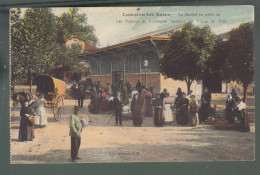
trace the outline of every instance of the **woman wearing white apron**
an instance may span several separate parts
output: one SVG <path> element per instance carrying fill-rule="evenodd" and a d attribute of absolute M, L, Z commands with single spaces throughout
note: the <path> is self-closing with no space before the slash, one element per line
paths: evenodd
<path fill-rule="evenodd" d="M 164 114 L 165 120 L 165 124 L 173 122 L 173 116 L 171 107 L 173 103 L 173 100 L 170 98 L 168 93 L 167 93 L 163 100 Z"/>
<path fill-rule="evenodd" d="M 47 121 L 45 109 L 44 105 L 46 104 L 46 100 L 44 98 L 42 94 L 40 95 L 39 95 L 38 99 L 30 101 L 31 105 L 31 106 L 36 116 L 37 115 L 39 118 L 39 123 L 38 127 L 42 128 L 47 126 Z"/>

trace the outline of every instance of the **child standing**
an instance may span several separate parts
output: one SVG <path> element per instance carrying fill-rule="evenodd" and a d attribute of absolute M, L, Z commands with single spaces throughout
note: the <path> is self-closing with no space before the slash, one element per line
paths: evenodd
<path fill-rule="evenodd" d="M 198 114 L 197 116 L 198 109 L 198 105 L 197 103 L 194 95 L 192 95 L 190 96 L 191 100 L 189 104 L 189 115 L 190 125 L 192 126 L 196 126 L 196 125 L 198 122 L 198 116 L 197 118 Z"/>

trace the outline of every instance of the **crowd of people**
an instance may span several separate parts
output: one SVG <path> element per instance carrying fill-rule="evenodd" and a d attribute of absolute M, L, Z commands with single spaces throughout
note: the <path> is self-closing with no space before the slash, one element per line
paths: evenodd
<path fill-rule="evenodd" d="M 195 126 L 206 121 L 210 117 L 212 116 L 215 111 L 211 106 L 211 94 L 206 87 L 201 97 L 199 105 L 195 95 L 194 96 L 190 90 L 189 96 L 178 87 L 175 98 L 174 100 L 165 88 L 160 94 L 156 94 L 154 99 L 152 88 L 148 88 L 142 85 L 138 79 L 136 86 L 132 88 L 128 82 L 124 84 L 122 82 L 117 84 L 117 86 L 107 84 L 106 87 L 101 87 L 100 81 L 95 84 L 89 83 L 89 87 L 81 88 L 82 81 L 78 83 L 78 106 L 83 108 L 83 100 L 88 92 L 90 96 L 89 112 L 96 114 L 102 114 L 114 111 L 117 125 L 122 125 L 122 112 L 124 106 L 129 106 L 133 120 L 133 126 L 141 126 L 143 122 L 144 117 L 154 117 L 154 125 L 156 126 L 171 125 L 175 120 L 178 125 L 186 125 Z M 228 96 L 225 112 L 226 121 L 233 122 L 238 115 L 238 103 L 242 103 L 241 102 L 234 89 Z M 83 89 L 84 93 L 80 93 L 79 89 Z"/>
<path fill-rule="evenodd" d="M 75 83 L 71 88 L 73 97 L 78 100 L 78 107 L 83 109 L 83 102 L 87 94 L 89 94 L 90 102 L 88 109 L 90 113 L 97 114 L 103 114 L 109 112 L 114 114 L 116 125 L 122 126 L 122 113 L 125 107 L 129 107 L 134 126 L 142 126 L 144 117 L 153 117 L 154 126 L 172 125 L 175 121 L 177 125 L 186 125 L 195 126 L 206 121 L 214 113 L 214 109 L 211 106 L 211 94 L 206 88 L 201 96 L 199 105 L 195 95 L 193 95 L 191 90 L 188 97 L 179 87 L 174 100 L 165 88 L 160 94 L 156 94 L 154 99 L 152 90 L 142 86 L 139 80 L 134 88 L 131 88 L 126 84 L 121 84 L 121 87 L 115 88 L 108 83 L 106 87 L 102 89 L 100 82 L 94 85 L 91 81 L 78 83 L 78 88 Z M 20 111 L 21 120 L 20 125 L 19 138 L 23 141 L 34 140 L 34 127 L 29 119 L 30 116 L 38 117 L 38 121 L 37 128 L 44 128 L 47 124 L 47 120 L 45 114 L 45 110 L 44 106 L 46 102 L 43 94 L 40 94 L 37 99 L 25 100 Z M 237 95 L 234 88 L 231 93 L 227 95 L 225 113 L 225 119 L 230 123 L 239 122 L 241 126 L 246 125 L 245 112 L 244 113 L 245 105 Z"/>
<path fill-rule="evenodd" d="M 134 88 L 131 88 L 126 84 L 121 84 L 121 87 L 115 88 L 108 83 L 105 89 L 101 87 L 100 82 L 96 84 L 91 84 L 91 82 L 79 82 L 78 87 L 74 83 L 71 88 L 73 97 L 78 100 L 78 106 L 74 106 L 73 113 L 70 117 L 70 132 L 69 134 L 71 138 L 71 157 L 72 161 L 79 159 L 78 153 L 81 142 L 81 132 L 85 125 L 83 121 L 79 116 L 80 108 L 83 108 L 83 102 L 89 92 L 90 102 L 88 108 L 91 113 L 97 114 L 109 112 L 113 112 L 115 119 L 115 124 L 121 126 L 123 125 L 122 113 L 125 106 L 129 106 L 134 127 L 138 127 L 142 126 L 144 117 L 153 117 L 154 126 L 161 127 L 167 125 L 171 125 L 176 122 L 177 125 L 195 126 L 204 122 L 214 113 L 214 109 L 211 106 L 211 94 L 206 88 L 200 98 L 200 106 L 195 95 L 193 95 L 191 90 L 188 96 L 178 87 L 175 98 L 171 97 L 167 89 L 163 89 L 162 93 L 156 94 L 154 99 L 152 90 L 141 85 L 139 80 Z M 31 99 L 24 98 L 20 112 L 21 119 L 20 121 L 19 138 L 22 142 L 27 141 L 32 141 L 35 137 L 33 129 L 46 127 L 47 123 L 47 119 L 45 115 L 45 106 L 46 102 L 43 94 L 39 94 L 36 99 L 30 98 Z M 238 124 L 240 131 L 248 131 L 248 122 L 245 113 L 246 106 L 238 96 L 233 88 L 231 93 L 227 94 L 227 98 L 224 105 L 226 106 L 224 116 L 229 124 Z M 31 121 L 31 117 L 37 117 L 38 119 L 37 125 Z"/>

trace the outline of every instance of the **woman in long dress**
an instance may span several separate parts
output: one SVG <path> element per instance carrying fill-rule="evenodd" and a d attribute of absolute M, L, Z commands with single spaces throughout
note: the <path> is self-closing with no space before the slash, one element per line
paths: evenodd
<path fill-rule="evenodd" d="M 233 110 L 234 110 L 236 105 L 235 104 L 235 103 L 230 94 L 228 94 L 227 97 L 225 105 L 226 106 L 225 113 L 225 118 L 229 123 L 233 123 L 234 121 L 234 114 Z"/>
<path fill-rule="evenodd" d="M 144 116 L 151 116 L 153 115 L 152 106 L 152 94 L 149 90 L 145 89 L 143 90 L 143 94 L 142 94 L 144 97 L 143 96 L 144 100 Z"/>
<path fill-rule="evenodd" d="M 98 99 L 98 95 L 96 91 L 96 87 L 95 89 L 94 87 L 90 97 L 91 101 L 89 107 L 89 112 L 96 114 L 98 113 L 99 109 Z"/>
<path fill-rule="evenodd" d="M 107 96 L 105 92 L 104 93 L 104 89 L 101 89 L 101 91 L 98 95 L 99 100 L 100 102 L 99 109 L 99 113 L 104 113 L 107 109 L 106 96 Z"/>
<path fill-rule="evenodd" d="M 141 109 L 139 103 L 139 99 L 136 97 L 139 95 L 135 94 L 134 93 L 133 100 L 131 102 L 131 108 L 133 119 L 133 125 L 136 126 L 141 126 L 143 123 L 143 118 Z"/>
<path fill-rule="evenodd" d="M 189 105 L 189 101 L 186 97 L 186 93 L 184 91 L 183 93 L 182 97 L 183 95 L 181 110 L 181 125 L 188 125 L 189 121 L 189 116 L 188 111 L 189 113 L 188 109 Z"/>
<path fill-rule="evenodd" d="M 176 95 L 178 96 L 176 97 L 175 101 L 176 117 L 177 126 L 178 125 L 182 124 L 181 123 L 182 115 L 181 110 L 183 103 L 183 94 L 181 90 L 181 88 L 178 88 Z"/>
<path fill-rule="evenodd" d="M 39 99 L 33 100 L 30 102 L 31 108 L 32 108 L 34 113 L 39 117 L 39 123 L 38 127 L 42 128 L 47 126 L 47 121 L 45 109 L 44 105 L 46 104 L 46 100 L 44 99 L 44 95 L 42 94 L 40 94 L 38 98 Z"/>
<path fill-rule="evenodd" d="M 173 116 L 171 107 L 173 103 L 172 99 L 170 98 L 168 93 L 166 93 L 164 99 L 163 98 L 163 103 L 164 113 L 165 123 L 169 123 L 168 124 L 172 122 L 173 122 Z"/>
<path fill-rule="evenodd" d="M 152 105 L 154 108 L 154 125 L 157 126 L 163 126 L 165 121 L 163 109 L 163 103 L 161 99 L 161 95 L 159 94 L 158 93 L 155 100 L 153 100 Z"/>
<path fill-rule="evenodd" d="M 28 101 L 25 101 L 21 109 L 20 113 L 21 119 L 20 124 L 19 135 L 19 139 L 22 141 L 31 141 L 35 138 L 34 135 L 34 130 L 33 126 L 29 120 L 28 121 L 28 117 L 32 115 L 32 111 L 31 111 L 29 106 L 28 105 Z"/>

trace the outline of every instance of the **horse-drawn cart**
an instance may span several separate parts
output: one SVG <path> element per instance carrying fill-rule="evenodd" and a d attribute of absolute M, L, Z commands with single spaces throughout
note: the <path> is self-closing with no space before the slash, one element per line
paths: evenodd
<path fill-rule="evenodd" d="M 44 94 L 44 97 L 47 103 L 45 105 L 46 108 L 52 108 L 53 110 L 54 119 L 57 121 L 58 120 L 61 118 L 62 112 L 64 105 L 64 97 L 66 89 L 66 84 L 65 82 L 50 76 L 43 75 L 39 75 L 41 76 L 38 76 L 36 81 L 37 83 L 37 87 L 36 92 L 39 93 Z"/>

